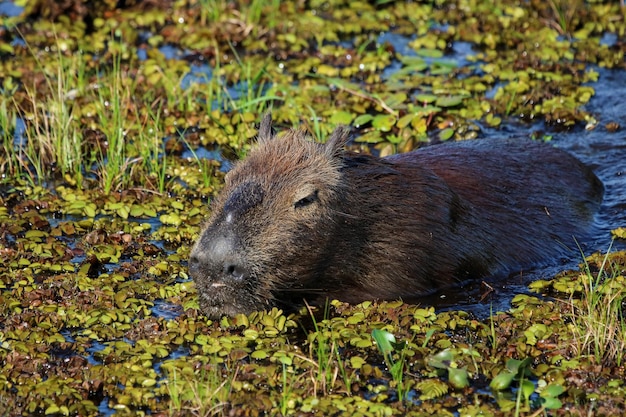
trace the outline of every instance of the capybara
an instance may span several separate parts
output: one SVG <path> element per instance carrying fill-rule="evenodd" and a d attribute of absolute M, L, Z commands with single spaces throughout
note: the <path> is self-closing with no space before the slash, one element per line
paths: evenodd
<path fill-rule="evenodd" d="M 384 158 L 344 150 L 350 130 L 339 126 L 324 144 L 316 143 L 302 131 L 292 130 L 274 137 L 269 113 L 261 122 L 257 146 L 227 174 L 224 188 L 212 204 L 212 214 L 190 254 L 189 270 L 197 286 L 201 308 L 210 317 L 249 312 L 275 306 L 295 306 L 303 302 L 320 303 L 329 297 L 352 303 L 373 299 L 388 300 L 424 295 L 460 281 L 510 273 L 560 257 L 576 247 L 576 240 L 586 237 L 602 199 L 603 186 L 591 170 L 569 154 L 544 143 L 522 139 L 484 139 L 436 145 Z"/>

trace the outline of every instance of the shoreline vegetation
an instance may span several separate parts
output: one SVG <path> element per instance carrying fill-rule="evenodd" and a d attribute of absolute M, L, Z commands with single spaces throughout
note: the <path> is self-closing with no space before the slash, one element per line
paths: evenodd
<path fill-rule="evenodd" d="M 200 314 L 195 289 L 185 270 L 190 247 L 209 211 L 208 202 L 221 187 L 225 170 L 252 146 L 261 115 L 270 108 L 280 127 L 302 126 L 322 141 L 339 123 L 354 127 L 353 149 L 385 155 L 408 151 L 430 142 L 479 139 L 487 130 L 522 123 L 533 138 L 548 140 L 562 132 L 601 129 L 611 136 L 622 129 L 617 120 L 600 119 L 586 109 L 604 70 L 621 75 L 626 69 L 626 12 L 618 1 L 430 1 L 424 2 L 159 0 L 148 2 L 16 1 L 20 14 L 1 17 L 0 44 L 0 414 L 9 416 L 182 415 L 523 416 L 609 416 L 626 414 L 626 320 L 624 225 L 617 225 L 612 236 L 618 248 L 580 257 L 580 266 L 534 282 L 513 298 L 510 308 L 480 317 L 461 308 L 449 311 L 399 301 L 351 306 L 335 301 L 287 315 L 277 309 L 213 321 Z M 488 306 L 499 296 L 498 288 L 482 301 Z"/>

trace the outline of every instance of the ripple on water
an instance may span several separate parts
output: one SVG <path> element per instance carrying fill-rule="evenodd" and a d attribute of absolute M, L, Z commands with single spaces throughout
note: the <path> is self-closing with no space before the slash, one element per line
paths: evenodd
<path fill-rule="evenodd" d="M 173 304 L 162 300 L 155 300 L 154 305 L 151 310 L 152 314 L 156 317 L 161 317 L 165 319 L 174 319 L 178 317 L 183 311 L 181 306 L 177 304 Z"/>

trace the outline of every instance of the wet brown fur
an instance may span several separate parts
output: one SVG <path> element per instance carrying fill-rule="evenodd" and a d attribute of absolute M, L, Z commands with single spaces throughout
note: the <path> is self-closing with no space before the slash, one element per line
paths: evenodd
<path fill-rule="evenodd" d="M 348 130 L 339 127 L 324 145 L 314 142 L 301 131 L 292 130 L 273 138 L 270 117 L 266 116 L 260 129 L 258 146 L 227 175 L 224 189 L 212 204 L 212 214 L 190 256 L 190 271 L 198 289 L 201 307 L 209 316 L 232 315 L 279 305 L 296 305 L 306 299 L 314 304 L 330 297 L 354 303 L 369 299 L 393 299 L 419 296 L 464 280 L 509 273 L 562 256 L 575 247 L 575 238 L 584 239 L 602 199 L 603 186 L 591 171 L 568 153 L 545 144 L 527 140 L 489 139 L 435 146 L 385 158 L 344 151 Z"/>

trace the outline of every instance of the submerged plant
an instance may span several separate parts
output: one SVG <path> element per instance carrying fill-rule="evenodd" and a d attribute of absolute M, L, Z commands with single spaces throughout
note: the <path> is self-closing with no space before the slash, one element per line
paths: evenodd
<path fill-rule="evenodd" d="M 531 395 L 538 391 L 540 398 L 539 403 L 541 408 L 532 415 L 539 415 L 547 410 L 554 410 L 562 408 L 562 403 L 558 398 L 565 390 L 560 384 L 556 383 L 540 386 L 537 382 L 531 380 L 530 364 L 532 363 L 532 358 L 527 358 L 520 360 L 511 358 L 506 363 L 505 369 L 495 376 L 490 383 L 491 388 L 502 409 L 508 409 L 514 407 L 514 416 L 519 416 L 522 411 L 529 411 L 531 408 Z M 510 389 L 515 393 L 515 400 L 512 402 L 502 394 Z M 517 381 L 517 386 L 513 390 L 512 386 L 514 381 Z M 522 410 L 522 399 L 525 401 Z"/>
<path fill-rule="evenodd" d="M 527 358 L 523 360 L 509 359 L 506 364 L 506 368 L 494 377 L 490 384 L 490 386 L 495 393 L 497 398 L 500 398 L 500 392 L 510 388 L 514 380 L 518 381 L 517 393 L 514 405 L 515 407 L 515 416 L 519 416 L 522 396 L 524 397 L 526 409 L 529 409 L 529 400 L 530 396 L 534 391 L 534 384 L 527 379 L 530 374 L 529 366 L 531 362 L 531 358 Z"/>
<path fill-rule="evenodd" d="M 469 377 L 466 367 L 460 368 L 456 365 L 455 359 L 456 353 L 453 349 L 446 349 L 428 358 L 427 363 L 430 366 L 437 369 L 444 370 L 447 374 L 449 383 L 455 388 L 459 389 L 469 386 Z"/>

